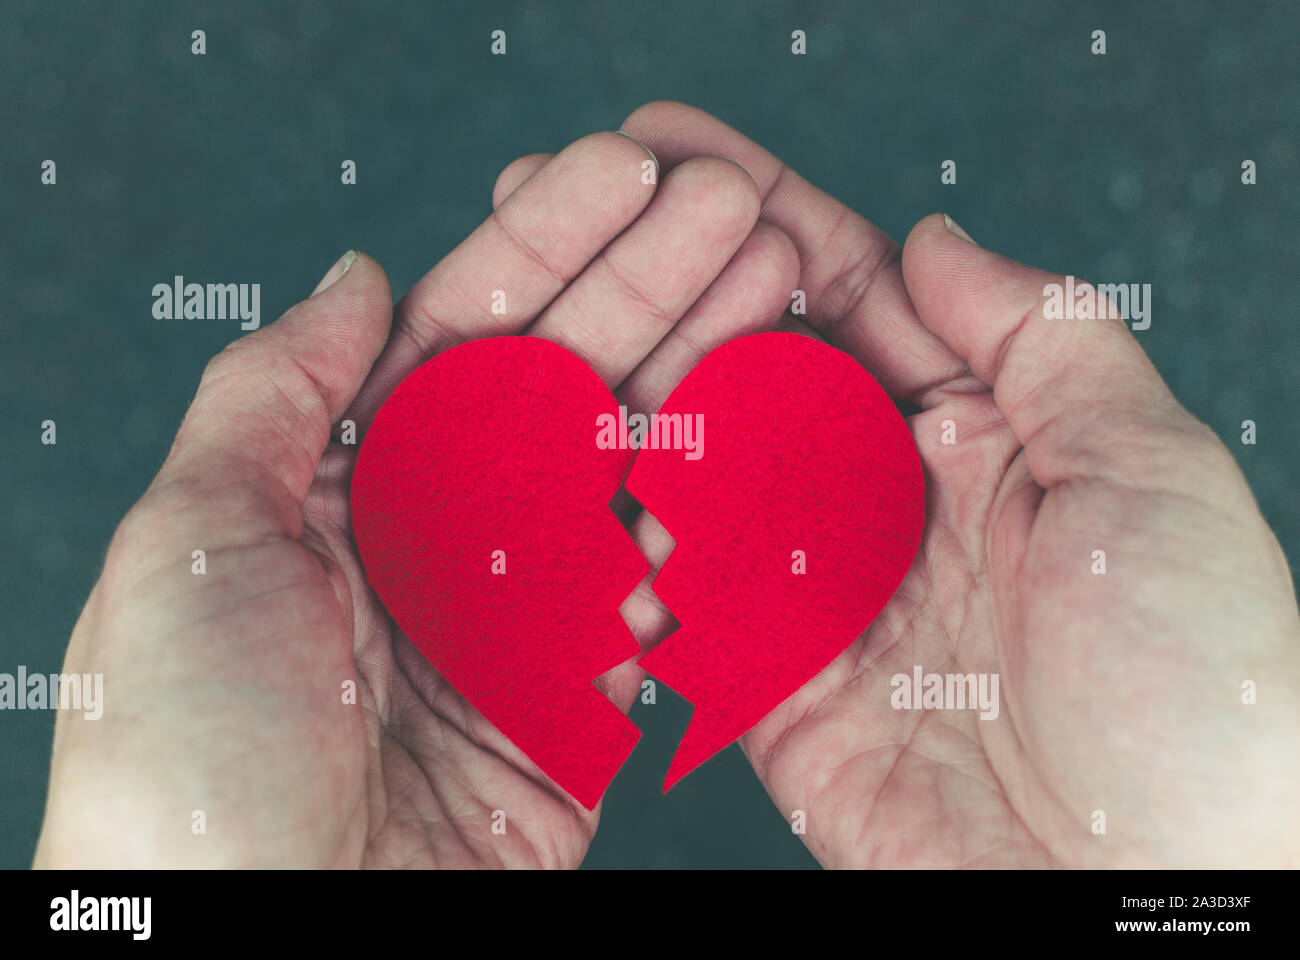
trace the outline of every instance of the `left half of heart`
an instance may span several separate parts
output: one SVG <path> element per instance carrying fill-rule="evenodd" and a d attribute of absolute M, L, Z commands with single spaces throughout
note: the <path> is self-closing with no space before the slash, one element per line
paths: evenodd
<path fill-rule="evenodd" d="M 612 392 L 585 363 L 563 348 L 538 338 L 514 336 L 473 341 L 443 352 L 409 374 L 379 411 L 360 448 L 352 482 L 351 507 L 355 539 L 370 583 L 396 623 L 442 677 L 549 777 L 589 810 L 593 808 L 639 739 L 637 727 L 592 684 L 596 677 L 641 653 L 618 608 L 649 568 L 609 505 L 630 469 L 636 451 L 597 448 L 597 417 L 618 408 Z"/>

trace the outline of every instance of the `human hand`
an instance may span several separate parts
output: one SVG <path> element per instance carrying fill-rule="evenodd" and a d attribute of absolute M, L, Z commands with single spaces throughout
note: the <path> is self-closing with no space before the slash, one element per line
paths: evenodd
<path fill-rule="evenodd" d="M 649 154 L 630 138 L 605 132 L 584 138 L 552 158 L 528 157 L 505 170 L 496 186 L 493 215 L 419 282 L 393 311 L 387 279 L 377 262 L 361 254 L 337 264 L 316 293 L 269 326 L 235 342 L 210 362 L 164 466 L 115 534 L 102 573 L 73 632 L 64 670 L 105 675 L 106 706 L 101 720 L 60 713 L 37 866 L 577 866 L 585 853 L 600 811 L 587 812 L 562 792 L 446 683 L 390 621 L 366 583 L 350 534 L 348 487 L 355 448 L 329 442 L 332 426 L 351 418 L 363 430 L 392 389 L 423 360 L 463 340 L 523 332 L 557 341 L 584 359 L 634 412 L 650 412 L 703 354 L 734 336 L 775 326 L 799 269 L 790 239 L 757 221 L 758 190 L 746 171 L 726 160 L 696 157 L 656 183 L 643 177 Z M 630 664 L 606 676 L 602 687 L 626 710 L 634 699 L 640 676 Z M 509 812 L 506 835 L 490 832 L 495 809 Z M 494 315 L 492 291 L 507 291 L 508 315 Z M 195 549 L 206 551 L 206 575 L 190 572 Z M 341 702 L 348 681 L 358 690 L 356 706 Z M 207 833 L 192 832 L 198 810 Z"/>
<path fill-rule="evenodd" d="M 1178 404 L 1121 320 L 1045 320 L 1042 288 L 1058 278 L 989 253 L 930 216 L 913 230 L 902 253 L 884 234 L 717 119 L 679 103 L 653 103 L 630 116 L 623 129 L 654 150 L 665 170 L 699 153 L 733 158 L 753 174 L 763 194 L 762 217 L 789 234 L 799 251 L 810 326 L 859 360 L 891 394 L 923 409 L 909 420 L 927 476 L 927 523 L 920 554 L 893 599 L 848 650 L 742 738 L 741 745 L 781 812 L 804 811 L 808 846 L 824 864 L 836 866 L 1240 866 L 1300 864 L 1300 827 L 1293 812 L 1300 785 L 1300 623 L 1288 565 L 1231 455 L 1214 434 Z M 970 710 L 894 710 L 890 679 L 920 665 L 926 673 L 999 674 L 1003 706 L 996 720 Z M 662 563 L 672 543 L 651 517 L 642 514 L 632 528 L 652 563 Z M 1243 704 L 1241 684 L 1258 683 L 1258 704 Z M 1092 574 L 1094 550 L 1106 551 L 1107 575 Z M 956 444 L 941 443 L 945 420 L 956 426 Z M 1096 810 L 1105 812 L 1107 833 L 1091 832 Z"/>

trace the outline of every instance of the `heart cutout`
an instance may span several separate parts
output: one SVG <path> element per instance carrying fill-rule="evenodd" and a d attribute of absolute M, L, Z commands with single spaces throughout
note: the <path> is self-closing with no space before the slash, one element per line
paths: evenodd
<path fill-rule="evenodd" d="M 640 660 L 645 669 L 691 701 L 696 709 L 668 773 L 664 790 L 750 728 L 851 644 L 890 598 L 917 553 L 923 521 L 923 476 L 907 426 L 882 388 L 846 354 L 804 336 L 772 332 L 739 338 L 710 353 L 680 384 L 656 416 L 703 417 L 698 456 L 671 442 L 637 451 L 597 441 L 618 405 L 609 390 L 581 360 L 554 344 L 531 337 L 503 337 L 469 342 L 439 354 L 408 376 L 376 415 L 360 450 L 352 482 L 352 526 L 369 580 L 388 611 L 440 674 L 562 788 L 591 810 L 636 743 L 640 732 L 591 682 L 640 651 L 617 610 L 648 567 L 607 505 L 630 468 L 627 488 L 672 534 L 677 544 L 653 586 L 683 626 Z"/>

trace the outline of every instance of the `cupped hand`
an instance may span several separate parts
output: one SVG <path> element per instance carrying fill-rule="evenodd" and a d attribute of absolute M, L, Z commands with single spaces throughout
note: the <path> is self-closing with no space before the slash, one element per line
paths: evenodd
<path fill-rule="evenodd" d="M 480 337 L 526 333 L 557 341 L 587 361 L 632 411 L 651 412 L 703 354 L 734 336 L 775 326 L 799 269 L 790 239 L 757 220 L 760 196 L 750 175 L 729 160 L 695 157 L 658 179 L 653 157 L 628 136 L 605 132 L 581 139 L 553 157 L 530 156 L 506 169 L 497 183 L 493 214 L 416 285 L 395 309 L 381 266 L 364 255 L 344 256 L 313 295 L 268 327 L 235 342 L 209 364 L 163 468 L 114 535 L 102 573 L 73 632 L 64 670 L 104 675 L 103 718 L 60 713 L 37 866 L 577 866 L 599 818 L 564 794 L 447 684 L 390 621 L 368 587 L 349 532 L 348 483 L 356 447 L 330 441 L 345 419 L 364 429 L 388 394 L 416 365 L 456 343 Z M 626 710 L 640 680 L 631 664 L 604 677 L 603 687 Z M 195 550 L 204 550 L 205 574 L 194 574 Z M 505 812 L 505 833 L 493 832 L 496 810 Z M 634 611 L 627 617 L 635 634 L 647 630 Z M 506 315 L 492 311 L 505 291 Z"/>
<path fill-rule="evenodd" d="M 1045 285 L 1065 279 L 1009 261 L 976 245 L 939 215 L 921 221 L 901 251 L 884 234 L 722 122 L 687 105 L 655 102 L 632 114 L 623 129 L 655 151 L 664 169 L 703 154 L 731 157 L 754 175 L 762 194 L 762 216 L 795 241 L 811 328 L 859 360 L 895 397 L 921 407 L 909 420 L 927 476 L 927 522 L 920 555 L 891 602 L 847 651 L 742 738 L 741 745 L 784 816 L 803 810 L 807 845 L 824 864 L 840 866 L 1235 866 L 1300 864 L 1300 762 L 1300 623 L 1288 565 L 1227 448 L 1175 400 L 1122 320 L 1050 320 L 1044 313 Z M 996 718 L 968 709 L 894 710 L 892 677 L 924 674 L 999 675 L 1000 709 Z M 661 564 L 672 544 L 645 513 L 632 526 L 648 556 Z M 663 611 L 657 637 L 672 628 Z"/>

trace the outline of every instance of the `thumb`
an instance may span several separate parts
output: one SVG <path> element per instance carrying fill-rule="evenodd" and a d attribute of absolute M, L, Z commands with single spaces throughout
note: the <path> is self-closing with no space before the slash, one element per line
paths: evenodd
<path fill-rule="evenodd" d="M 210 361 L 153 489 L 179 487 L 190 502 L 236 488 L 245 494 L 213 507 L 226 510 L 238 523 L 240 535 L 299 535 L 301 507 L 334 424 L 354 398 L 387 340 L 392 311 L 391 291 L 383 268 L 368 256 L 350 251 L 334 264 L 309 298 L 293 306 L 277 321 L 235 341 Z"/>
<path fill-rule="evenodd" d="M 1138 473 L 1176 463 L 1183 445 L 1169 441 L 1213 438 L 1209 430 L 1183 409 L 1168 389 L 1114 305 L 1087 284 L 1022 265 L 978 246 L 948 217 L 935 213 L 914 227 L 905 244 L 902 263 L 905 284 L 922 323 L 964 359 L 976 377 L 992 387 L 995 401 L 1026 453 L 1028 467 L 1036 482 L 1045 488 L 1076 478 L 1092 477 L 1132 482 Z M 1109 309 L 1104 319 L 1059 319 L 1048 303 L 1057 290 L 1066 291 L 1072 283 L 1075 297 Z"/>

